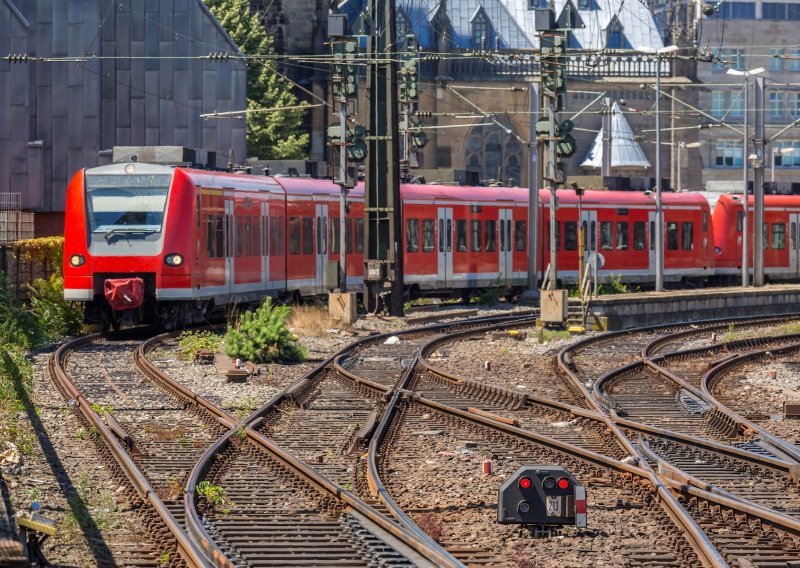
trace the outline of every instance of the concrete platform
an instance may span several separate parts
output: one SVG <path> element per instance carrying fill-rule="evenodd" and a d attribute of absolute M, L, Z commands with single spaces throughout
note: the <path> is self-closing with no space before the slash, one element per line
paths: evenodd
<path fill-rule="evenodd" d="M 651 325 L 733 317 L 772 315 L 800 312 L 800 284 L 782 285 L 768 285 L 761 288 L 728 287 L 687 290 L 670 290 L 663 292 L 642 292 L 638 293 L 600 296 L 591 300 L 586 327 L 610 331 Z"/>

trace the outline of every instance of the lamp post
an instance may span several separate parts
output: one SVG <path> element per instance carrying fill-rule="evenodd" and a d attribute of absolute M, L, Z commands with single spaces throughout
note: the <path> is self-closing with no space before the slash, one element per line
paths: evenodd
<path fill-rule="evenodd" d="M 737 69 L 728 69 L 727 74 L 734 76 L 740 76 L 744 77 L 744 100 L 743 123 L 743 149 L 742 156 L 743 178 L 744 187 L 743 191 L 744 215 L 743 221 L 742 250 L 742 286 L 746 288 L 749 284 L 749 204 L 748 181 L 748 101 L 749 82 L 748 77 L 759 74 L 766 71 L 762 66 L 751 70 L 742 71 Z"/>
<path fill-rule="evenodd" d="M 661 63 L 663 56 L 681 49 L 673 44 L 659 49 L 648 47 L 639 47 L 637 51 L 655 56 L 656 66 L 656 75 L 655 90 L 656 94 L 655 109 L 656 155 L 655 175 L 656 179 L 656 219 L 655 250 L 656 254 L 655 285 L 655 291 L 663 291 L 664 253 L 663 239 L 664 223 L 662 200 L 661 173 L 661 137 L 660 114 L 660 83 Z"/>
<path fill-rule="evenodd" d="M 773 145 L 772 152 L 773 156 L 771 166 L 771 181 L 774 182 L 775 180 L 775 163 L 779 155 L 792 154 L 796 148 L 792 147 L 785 147 L 781 148 Z"/>
<path fill-rule="evenodd" d="M 682 142 L 678 142 L 677 163 L 676 174 L 677 172 L 677 178 L 676 191 L 678 192 L 682 191 L 682 171 L 681 167 L 682 161 L 682 151 L 685 147 L 686 149 L 693 148 L 697 148 L 701 146 L 701 142 L 692 142 L 688 143 Z"/>

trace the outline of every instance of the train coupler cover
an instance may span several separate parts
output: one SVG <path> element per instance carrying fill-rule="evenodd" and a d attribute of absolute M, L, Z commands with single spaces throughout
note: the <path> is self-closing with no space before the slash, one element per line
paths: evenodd
<path fill-rule="evenodd" d="M 104 295 L 109 304 L 114 311 L 133 309 L 141 306 L 144 300 L 144 280 L 141 278 L 126 278 L 124 279 L 107 279 L 104 283 Z"/>

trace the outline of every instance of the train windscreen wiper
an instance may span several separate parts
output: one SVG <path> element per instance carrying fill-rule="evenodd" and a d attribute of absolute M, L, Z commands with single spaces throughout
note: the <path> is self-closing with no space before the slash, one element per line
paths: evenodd
<path fill-rule="evenodd" d="M 116 227 L 103 232 L 103 234 L 107 242 L 110 242 L 111 238 L 115 235 L 147 235 L 152 234 L 158 232 L 158 231 L 154 229 L 140 228 L 136 228 Z"/>

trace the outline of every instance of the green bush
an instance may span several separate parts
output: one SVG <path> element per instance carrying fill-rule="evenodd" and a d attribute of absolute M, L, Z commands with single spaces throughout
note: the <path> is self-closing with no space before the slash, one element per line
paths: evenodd
<path fill-rule="evenodd" d="M 48 279 L 37 279 L 29 286 L 31 311 L 41 327 L 45 337 L 50 340 L 57 340 L 65 336 L 76 334 L 81 330 L 83 319 L 81 309 L 78 305 L 64 299 L 63 277 L 54 274 Z"/>
<path fill-rule="evenodd" d="M 218 349 L 222 340 L 219 335 L 211 331 L 185 331 L 178 337 L 179 345 L 179 357 L 186 360 L 193 360 L 197 352 L 204 349 L 208 350 L 215 354 Z"/>
<path fill-rule="evenodd" d="M 0 273 L 0 343 L 5 345 L 12 344 L 26 350 L 39 345 L 42 341 L 44 335 L 42 326 L 32 314 L 26 310 L 9 288 L 6 277 L 3 273 Z"/>
<path fill-rule="evenodd" d="M 246 311 L 241 314 L 235 327 L 229 325 L 225 337 L 225 351 L 228 356 L 260 363 L 266 363 L 275 361 L 290 362 L 296 362 L 303 361 L 306 356 L 305 350 L 297 341 L 297 337 L 288 330 L 286 322 L 292 312 L 288 306 L 276 306 L 272 304 L 271 298 L 267 298 L 261 306 L 254 311 Z"/>

